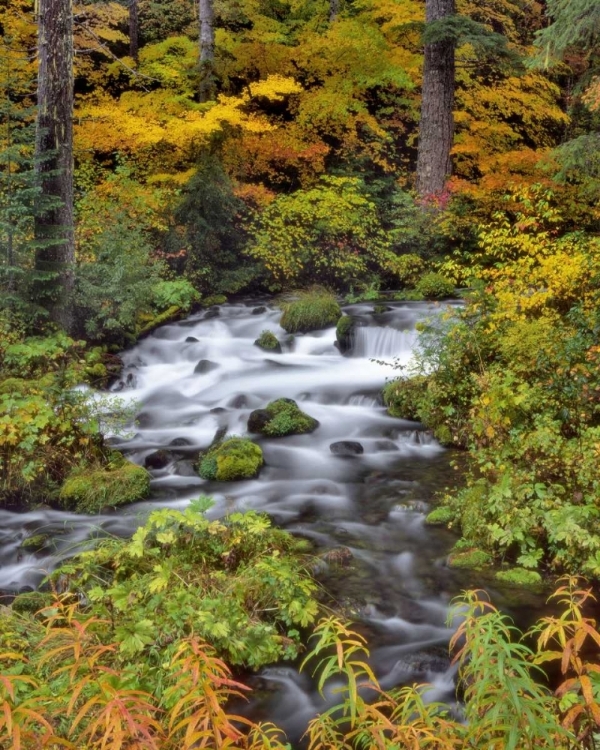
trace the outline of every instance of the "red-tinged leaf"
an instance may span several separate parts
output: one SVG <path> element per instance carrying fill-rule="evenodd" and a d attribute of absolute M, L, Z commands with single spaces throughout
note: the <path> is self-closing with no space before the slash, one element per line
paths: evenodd
<path fill-rule="evenodd" d="M 568 711 L 563 720 L 562 724 L 564 728 L 569 729 L 574 723 L 579 715 L 584 711 L 584 706 L 577 704 Z"/>
<path fill-rule="evenodd" d="M 587 706 L 589 706 L 594 703 L 593 689 L 590 678 L 586 675 L 580 675 L 580 681 L 582 693 Z"/>

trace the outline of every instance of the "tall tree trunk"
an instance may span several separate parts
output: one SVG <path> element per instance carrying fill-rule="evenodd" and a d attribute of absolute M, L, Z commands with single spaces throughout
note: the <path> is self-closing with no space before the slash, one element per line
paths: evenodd
<path fill-rule="evenodd" d="M 200 52 L 199 50 L 200 80 L 199 97 L 202 102 L 210 100 L 214 95 L 214 59 L 215 55 L 214 32 L 214 17 L 213 0 L 199 0 L 200 36 L 199 34 Z"/>
<path fill-rule="evenodd" d="M 35 222 L 35 236 L 38 248 L 36 252 L 36 271 L 50 275 L 39 283 L 39 301 L 48 308 L 52 320 L 69 331 L 73 329 L 72 306 L 72 295 L 74 284 L 73 177 L 73 27 L 72 0 L 39 0 L 38 21 L 38 50 L 39 60 L 38 83 L 38 108 L 36 138 L 36 169 L 45 202 Z"/>
<path fill-rule="evenodd" d="M 129 0 L 129 26 L 130 48 L 130 55 L 137 65 L 138 61 L 139 37 L 138 0 Z"/>
<path fill-rule="evenodd" d="M 329 20 L 332 24 L 337 18 L 339 14 L 340 8 L 340 4 L 341 0 L 330 0 L 330 7 Z"/>
<path fill-rule="evenodd" d="M 423 74 L 422 101 L 417 165 L 417 191 L 423 197 L 441 195 L 451 171 L 451 160 L 450 155 L 453 139 L 453 112 L 455 77 L 455 56 L 454 43 L 449 40 L 425 45 L 425 54 Z M 432 23 L 455 13 L 455 0 L 426 0 L 426 23 Z"/>

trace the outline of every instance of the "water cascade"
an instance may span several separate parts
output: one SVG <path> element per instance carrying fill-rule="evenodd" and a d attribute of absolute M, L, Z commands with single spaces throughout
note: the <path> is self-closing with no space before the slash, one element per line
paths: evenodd
<path fill-rule="evenodd" d="M 256 509 L 269 513 L 278 524 L 312 541 L 322 560 L 321 573 L 334 599 L 361 622 L 369 637 L 373 665 L 385 688 L 415 679 L 431 681 L 436 687 L 432 699 L 453 699 L 453 680 L 446 649 L 449 633 L 445 624 L 449 600 L 462 586 L 444 562 L 452 538 L 449 532 L 429 530 L 423 523 L 434 491 L 449 482 L 449 455 L 417 424 L 389 417 L 378 396 L 383 385 L 396 372 L 375 359 L 408 363 L 415 343 L 415 322 L 437 312 L 435 306 L 424 303 L 393 303 L 382 313 L 374 313 L 372 304 L 356 304 L 345 309 L 358 320 L 353 353 L 343 357 L 336 348 L 334 328 L 291 337 L 278 326 L 279 310 L 238 303 L 199 313 L 182 322 L 162 327 L 123 355 L 125 366 L 121 383 L 114 387 L 127 402 L 138 404 L 138 421 L 127 438 L 114 439 L 115 445 L 140 465 L 158 448 L 168 449 L 172 458 L 164 468 L 153 470 L 152 499 L 113 513 L 88 518 L 43 507 L 23 515 L 0 510 L 0 589 L 13 591 L 37 585 L 46 571 L 100 535 L 130 535 L 151 509 L 159 506 L 182 507 L 200 494 L 212 495 L 216 503 L 208 514 L 215 518 L 233 510 Z M 249 412 L 279 397 L 293 398 L 321 424 L 313 434 L 280 438 L 257 437 L 267 462 L 259 479 L 225 484 L 200 480 L 193 467 L 197 452 L 208 447 L 217 432 L 244 435 Z M 291 667 L 275 666 L 252 679 L 263 688 L 250 707 L 254 715 L 280 723 L 294 742 L 322 702 L 308 677 Z M 253 344 L 263 329 L 273 331 L 282 343 L 282 353 L 267 353 Z M 364 449 L 358 456 L 334 455 L 329 446 L 336 441 L 355 441 Z M 22 550 L 20 541 L 33 534 L 46 534 L 48 541 L 35 555 Z M 333 565 L 323 553 L 342 548 L 348 564 Z"/>

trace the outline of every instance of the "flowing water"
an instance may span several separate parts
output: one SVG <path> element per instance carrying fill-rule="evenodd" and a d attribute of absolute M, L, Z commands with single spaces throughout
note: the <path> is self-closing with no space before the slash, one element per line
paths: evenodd
<path fill-rule="evenodd" d="M 450 600 L 465 584 L 444 562 L 453 538 L 449 531 L 432 530 L 423 524 L 434 492 L 453 481 L 450 457 L 419 424 L 388 417 L 378 395 L 386 379 L 398 374 L 380 360 L 407 364 L 414 350 L 416 322 L 439 312 L 438 306 L 424 303 L 392 303 L 384 313 L 375 314 L 369 303 L 346 306 L 358 323 L 352 354 L 343 357 L 335 346 L 335 329 L 290 337 L 278 325 L 279 311 L 267 303 L 258 307 L 240 302 L 205 311 L 180 323 L 164 326 L 124 354 L 124 376 L 116 388 L 125 400 L 140 404 L 135 434 L 115 443 L 140 465 L 157 449 L 170 449 L 167 465 L 152 472 L 152 499 L 109 515 L 86 517 L 45 508 L 21 515 L 0 510 L 0 590 L 21 590 L 38 585 L 46 570 L 103 534 L 130 535 L 154 506 L 182 507 L 200 494 L 212 495 L 216 503 L 208 514 L 213 518 L 234 510 L 255 509 L 269 513 L 276 523 L 313 542 L 319 554 L 337 548 L 342 564 L 333 563 L 334 554 L 323 559 L 320 572 L 334 600 L 356 615 L 369 639 L 373 667 L 384 688 L 417 680 L 434 684 L 429 699 L 453 701 L 454 674 L 446 653 L 450 630 L 445 625 Z M 291 397 L 321 424 L 313 434 L 280 438 L 256 438 L 263 449 L 266 464 L 259 479 L 225 484 L 201 480 L 192 467 L 197 453 L 210 445 L 216 434 L 245 434 L 249 412 L 279 397 Z M 295 742 L 311 717 L 324 705 L 308 676 L 291 667 L 274 666 L 252 679 L 256 690 L 250 709 L 255 718 L 268 718 L 285 729 Z M 252 343 L 264 329 L 273 331 L 284 345 L 281 353 L 266 353 Z M 53 539 L 42 551 L 29 555 L 19 547 L 24 538 L 43 532 Z M 364 452 L 357 455 L 334 455 L 329 446 L 336 441 L 359 442 Z"/>

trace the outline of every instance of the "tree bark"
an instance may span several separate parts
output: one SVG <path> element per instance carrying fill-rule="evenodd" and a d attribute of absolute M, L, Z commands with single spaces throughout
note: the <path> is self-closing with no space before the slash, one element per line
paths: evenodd
<path fill-rule="evenodd" d="M 423 198 L 439 196 L 444 190 L 446 182 L 451 172 L 451 162 L 450 153 L 453 141 L 453 112 L 455 77 L 455 56 L 454 43 L 450 40 L 425 45 L 425 54 L 423 74 L 422 99 L 417 166 L 417 191 Z M 438 21 L 455 13 L 455 0 L 426 0 L 426 23 Z"/>
<path fill-rule="evenodd" d="M 330 0 L 330 7 L 329 20 L 332 24 L 338 17 L 340 9 L 340 4 L 341 0 Z"/>
<path fill-rule="evenodd" d="M 129 0 L 129 26 L 130 48 L 130 55 L 136 64 L 138 63 L 139 39 L 139 28 L 138 5 L 138 0 Z"/>
<path fill-rule="evenodd" d="M 72 296 L 74 284 L 73 179 L 73 25 L 72 0 L 39 0 L 38 13 L 38 110 L 36 128 L 36 171 L 45 203 L 35 220 L 36 258 L 36 269 L 41 276 L 38 300 L 48 308 L 52 320 L 70 332 L 73 328 L 72 307 Z"/>
<path fill-rule="evenodd" d="M 207 101 L 213 98 L 214 94 L 214 60 L 215 54 L 214 31 L 214 15 L 213 0 L 199 0 L 199 8 L 200 30 L 199 41 L 200 47 L 199 52 L 200 80 L 199 97 L 201 102 Z"/>

